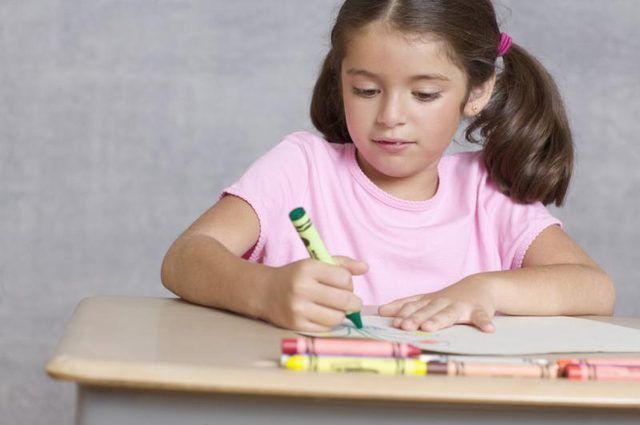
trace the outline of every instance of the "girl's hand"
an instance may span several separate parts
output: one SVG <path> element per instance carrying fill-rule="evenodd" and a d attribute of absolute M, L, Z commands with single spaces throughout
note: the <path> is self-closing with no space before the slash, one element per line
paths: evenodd
<path fill-rule="evenodd" d="M 442 290 L 433 293 L 403 298 L 379 307 L 380 316 L 397 317 L 393 322 L 393 326 L 408 331 L 418 330 L 433 331 L 451 326 L 455 324 L 471 324 L 485 332 L 491 332 L 495 330 L 491 318 L 495 315 L 494 299 L 488 282 L 478 277 L 480 275 L 472 275 Z"/>
<path fill-rule="evenodd" d="M 340 266 L 331 265 L 312 259 L 301 260 L 275 269 L 269 280 L 267 295 L 263 305 L 263 318 L 268 321 L 284 328 L 301 331 L 320 332 L 329 330 L 343 321 L 347 311 L 359 311 L 362 306 L 362 300 L 353 293 L 352 275 L 360 275 L 366 273 L 368 266 L 364 263 L 345 257 L 335 257 Z"/>

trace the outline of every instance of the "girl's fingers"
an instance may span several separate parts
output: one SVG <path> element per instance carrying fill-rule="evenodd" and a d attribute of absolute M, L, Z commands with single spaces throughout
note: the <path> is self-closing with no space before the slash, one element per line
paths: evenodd
<path fill-rule="evenodd" d="M 416 319 L 419 328 L 425 331 L 431 332 L 451 326 L 459 322 L 462 314 L 459 308 L 452 304 L 450 304 L 436 313 L 429 317 L 420 316 L 420 320 Z"/>
<path fill-rule="evenodd" d="M 306 265 L 309 269 L 309 274 L 317 280 L 325 285 L 348 290 L 353 291 L 352 275 L 360 275 L 366 273 L 368 266 L 366 263 L 357 261 L 346 257 L 333 257 L 338 263 L 338 265 L 332 265 L 319 262 L 314 260 Z"/>
<path fill-rule="evenodd" d="M 345 318 L 345 311 L 331 308 L 317 304 L 309 303 L 306 307 L 304 313 L 304 320 L 307 322 L 308 326 L 314 326 L 324 328 L 320 331 L 326 331 L 342 323 Z"/>
<path fill-rule="evenodd" d="M 381 305 L 378 309 L 378 314 L 381 316 L 397 316 L 399 311 L 405 304 L 417 301 L 423 296 L 421 295 L 414 296 L 403 298 L 396 300 L 387 304 Z"/>
<path fill-rule="evenodd" d="M 473 307 L 469 314 L 469 307 L 461 304 L 450 304 L 439 311 L 429 316 L 429 311 L 420 310 L 409 319 L 417 323 L 420 329 L 431 332 L 452 326 L 458 323 L 469 323 L 475 326 L 484 332 L 494 332 L 495 328 L 488 313 L 482 307 Z"/>
<path fill-rule="evenodd" d="M 352 274 L 349 270 L 341 266 L 330 265 L 313 260 L 306 265 L 310 269 L 308 274 L 318 281 L 328 286 L 353 291 Z"/>
<path fill-rule="evenodd" d="M 302 332 L 329 332 L 331 329 L 331 327 L 319 325 L 315 323 L 308 321 L 304 321 L 297 325 L 292 327 L 292 330 Z"/>
<path fill-rule="evenodd" d="M 477 308 L 472 311 L 470 318 L 470 322 L 484 332 L 491 333 L 495 331 L 495 327 L 489 315 L 483 308 Z"/>
<path fill-rule="evenodd" d="M 441 299 L 432 300 L 432 299 L 423 298 L 422 300 L 407 304 L 400 309 L 395 320 L 394 320 L 393 325 L 401 329 L 410 331 L 418 329 L 421 322 L 420 315 L 427 315 L 424 317 L 429 317 L 446 306 L 443 304 Z"/>
<path fill-rule="evenodd" d="M 343 256 L 334 256 L 333 259 L 337 261 L 338 265 L 345 268 L 354 275 L 360 275 L 365 274 L 368 270 L 368 264 L 362 261 L 358 261 L 349 257 Z"/>
<path fill-rule="evenodd" d="M 413 312 L 398 323 L 398 327 L 404 330 L 411 331 L 417 330 L 426 321 L 430 319 L 441 311 L 449 306 L 450 302 L 447 300 L 441 298 L 437 298 Z"/>
<path fill-rule="evenodd" d="M 309 296 L 312 302 L 321 306 L 335 310 L 346 312 L 349 311 L 360 311 L 362 308 L 362 300 L 351 291 L 337 288 L 325 285 L 316 285 L 310 289 Z"/>

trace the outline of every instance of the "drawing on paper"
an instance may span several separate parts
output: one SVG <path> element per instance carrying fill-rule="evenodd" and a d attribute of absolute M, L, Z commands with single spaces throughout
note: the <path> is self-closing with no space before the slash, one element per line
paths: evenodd
<path fill-rule="evenodd" d="M 447 346 L 449 342 L 439 338 L 435 335 L 431 333 L 422 331 L 406 331 L 395 328 L 391 326 L 390 319 L 377 316 L 363 316 L 364 327 L 361 329 L 356 328 L 352 323 L 346 320 L 340 325 L 327 332 L 303 333 L 304 335 L 318 337 L 349 338 L 367 338 L 410 343 L 424 349 L 434 349 Z"/>

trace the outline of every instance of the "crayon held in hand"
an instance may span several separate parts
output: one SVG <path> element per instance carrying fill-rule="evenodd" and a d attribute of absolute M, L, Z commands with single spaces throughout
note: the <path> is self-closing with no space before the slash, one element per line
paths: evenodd
<path fill-rule="evenodd" d="M 337 265 L 336 261 L 332 258 L 306 211 L 301 206 L 291 211 L 289 216 L 293 224 L 311 257 L 328 264 Z M 361 317 L 359 312 L 347 312 L 346 317 L 353 322 L 358 329 L 363 327 Z"/>

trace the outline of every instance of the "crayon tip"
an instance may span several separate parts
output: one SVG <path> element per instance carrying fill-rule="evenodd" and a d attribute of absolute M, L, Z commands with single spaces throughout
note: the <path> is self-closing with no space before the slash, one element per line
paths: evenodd
<path fill-rule="evenodd" d="M 283 360 L 285 368 L 296 371 L 300 371 L 307 370 L 308 366 L 308 358 L 300 355 L 295 355 Z"/>
<path fill-rule="evenodd" d="M 353 322 L 357 329 L 362 329 L 363 327 L 362 318 L 361 320 L 360 312 L 354 312 L 347 314 L 346 317 Z"/>
<path fill-rule="evenodd" d="M 294 338 L 283 338 L 281 342 L 281 350 L 283 354 L 287 354 L 291 355 L 294 354 L 298 354 L 298 344 L 296 339 Z"/>
<path fill-rule="evenodd" d="M 301 207 L 300 207 L 293 209 L 289 214 L 289 216 L 292 221 L 296 221 L 301 218 L 305 215 L 305 209 Z"/>

